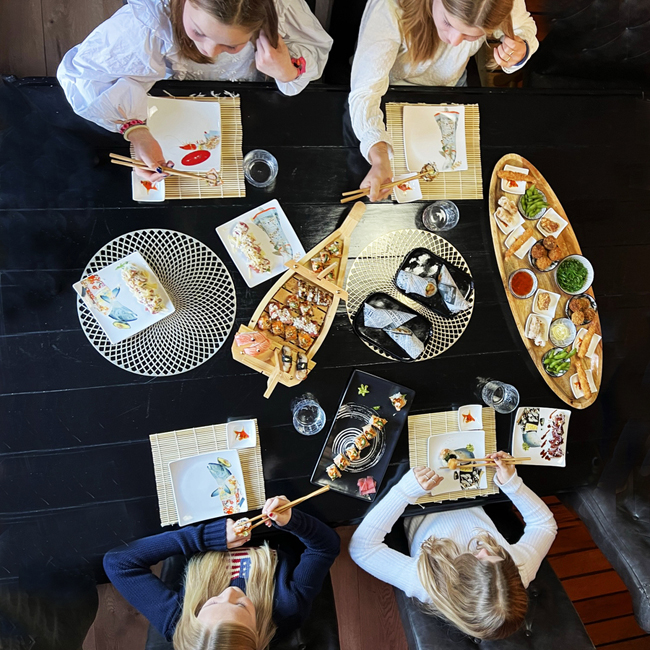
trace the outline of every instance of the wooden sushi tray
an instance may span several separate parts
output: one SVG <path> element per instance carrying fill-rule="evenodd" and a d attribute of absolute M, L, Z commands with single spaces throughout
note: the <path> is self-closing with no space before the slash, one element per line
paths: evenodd
<path fill-rule="evenodd" d="M 508 286 L 508 279 L 512 272 L 520 268 L 526 268 L 534 271 L 538 282 L 538 289 L 560 294 L 560 298 L 556 308 L 555 318 L 564 317 L 567 302 L 574 297 L 565 293 L 557 286 L 554 272 L 541 272 L 530 266 L 527 253 L 522 260 L 513 254 L 507 261 L 505 258 L 506 248 L 504 244 L 506 237 L 497 225 L 494 214 L 498 206 L 498 199 L 505 194 L 501 187 L 501 179 L 496 175 L 506 164 L 529 169 L 529 175 L 535 186 L 545 194 L 547 203 L 568 223 L 557 238 L 557 243 L 565 256 L 582 253 L 569 219 L 553 190 L 536 167 L 519 155 L 512 153 L 504 156 L 497 163 L 492 174 L 489 192 L 489 215 L 493 244 L 497 262 L 506 295 L 516 324 L 523 341 L 535 365 L 548 385 L 564 402 L 577 409 L 583 409 L 593 404 L 599 394 L 602 376 L 603 362 L 602 340 L 597 344 L 594 357 L 598 362 L 591 366 L 593 378 L 597 389 L 588 400 L 584 398 L 576 399 L 571 389 L 570 378 L 576 373 L 575 362 L 581 363 L 581 360 L 574 356 L 572 366 L 563 376 L 556 378 L 548 375 L 542 364 L 542 357 L 546 352 L 554 347 L 550 340 L 543 346 L 537 346 L 525 335 L 525 327 L 528 316 L 532 312 L 535 295 L 527 299 L 517 299 L 511 293 Z M 538 240 L 544 236 L 536 227 L 537 221 L 524 219 L 523 228 Z M 595 333 L 602 336 L 601 326 L 598 311 L 596 311 L 595 319 L 596 323 Z M 519 197 L 508 193 L 509 198 L 516 202 Z M 591 286 L 585 293 L 594 296 Z"/>
<path fill-rule="evenodd" d="M 315 365 L 313 357 L 320 347 L 329 330 L 341 299 L 347 300 L 347 294 L 342 287 L 345 277 L 351 234 L 365 212 L 365 204 L 357 201 L 341 226 L 313 248 L 302 258 L 298 261 L 291 260 L 285 263 L 288 269 L 269 290 L 253 314 L 247 326 L 242 324 L 237 333 L 261 331 L 258 325 L 261 317 L 269 314 L 269 304 L 274 301 L 284 308 L 286 297 L 296 293 L 299 282 L 322 290 L 331 296 L 331 302 L 326 308 L 313 304 L 314 314 L 309 318 L 319 326 L 319 332 L 308 349 L 301 348 L 297 343 L 290 342 L 268 330 L 262 332 L 271 343 L 269 348 L 257 356 L 249 355 L 233 339 L 232 354 L 234 359 L 267 376 L 267 389 L 263 396 L 268 398 L 278 383 L 291 387 L 301 382 L 296 376 L 296 361 L 299 353 L 304 353 L 308 361 L 308 373 L 312 371 Z M 312 268 L 312 258 L 319 256 L 322 251 L 337 242 L 339 243 L 341 257 L 332 257 L 321 271 L 315 272 Z M 288 345 L 292 352 L 292 363 L 290 372 L 282 371 L 281 350 L 284 345 Z"/>

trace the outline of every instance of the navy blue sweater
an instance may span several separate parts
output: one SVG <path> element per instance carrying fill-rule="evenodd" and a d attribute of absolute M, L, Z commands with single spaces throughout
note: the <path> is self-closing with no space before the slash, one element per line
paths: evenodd
<path fill-rule="evenodd" d="M 169 588 L 151 572 L 150 567 L 171 556 L 183 554 L 188 558 L 197 553 L 207 551 L 227 551 L 226 532 L 226 519 L 222 518 L 205 524 L 187 527 L 138 540 L 108 552 L 104 558 L 104 568 L 111 581 L 124 597 L 151 622 L 167 640 L 171 640 L 182 608 L 183 590 L 177 591 Z M 289 523 L 281 529 L 297 536 L 306 547 L 298 557 L 280 550 L 276 572 L 273 611 L 273 619 L 278 628 L 278 637 L 300 627 L 308 615 L 312 602 L 321 589 L 323 581 L 340 550 L 340 539 L 333 530 L 315 518 L 294 509 Z"/>

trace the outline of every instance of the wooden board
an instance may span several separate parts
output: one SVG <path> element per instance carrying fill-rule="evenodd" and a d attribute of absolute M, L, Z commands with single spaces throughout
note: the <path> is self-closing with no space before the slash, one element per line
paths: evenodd
<path fill-rule="evenodd" d="M 314 306 L 315 313 L 311 320 L 320 325 L 320 330 L 312 345 L 305 351 L 268 331 L 263 332 L 271 343 L 271 348 L 257 356 L 248 355 L 233 339 L 232 354 L 234 359 L 269 377 L 264 397 L 268 398 L 278 382 L 290 387 L 301 383 L 295 376 L 297 354 L 301 352 L 307 355 L 309 374 L 315 365 L 313 358 L 326 336 L 333 321 L 340 299 L 347 300 L 347 293 L 342 289 L 349 252 L 350 235 L 365 212 L 365 204 L 357 201 L 341 226 L 314 247 L 298 262 L 291 260 L 285 264 L 289 268 L 276 282 L 266 294 L 251 317 L 248 326 L 242 325 L 237 333 L 256 331 L 259 318 L 266 312 L 269 302 L 275 300 L 284 305 L 284 300 L 293 290 L 300 278 L 332 294 L 331 304 L 325 308 Z M 336 241 L 340 241 L 342 246 L 335 279 L 328 281 L 323 278 L 330 267 L 317 274 L 311 269 L 310 260 L 326 247 Z M 281 371 L 280 352 L 283 345 L 287 345 L 292 349 L 293 363 L 290 372 Z"/>
<path fill-rule="evenodd" d="M 525 322 L 532 310 L 534 296 L 527 299 L 518 299 L 511 294 L 508 285 L 508 278 L 513 271 L 519 268 L 531 268 L 526 255 L 522 261 L 515 254 L 505 261 L 506 249 L 504 243 L 506 237 L 499 228 L 493 215 L 498 205 L 498 199 L 505 194 L 501 189 L 501 181 L 496 174 L 507 164 L 530 169 L 529 174 L 537 186 L 546 196 L 549 204 L 568 224 L 557 239 L 558 243 L 565 255 L 581 254 L 581 250 L 569 219 L 552 189 L 538 170 L 529 162 L 517 154 L 511 153 L 501 158 L 494 168 L 490 184 L 489 197 L 489 217 L 495 254 L 505 292 L 516 324 L 523 341 L 541 375 L 549 386 L 564 402 L 577 409 L 583 409 L 591 405 L 596 399 L 600 389 L 603 365 L 602 339 L 594 350 L 599 362 L 592 369 L 594 381 L 598 391 L 588 400 L 584 398 L 575 399 L 570 386 L 570 378 L 576 371 L 574 362 L 567 373 L 559 378 L 554 378 L 547 374 L 543 367 L 541 360 L 545 352 L 554 347 L 550 340 L 542 347 L 535 346 L 534 342 L 525 336 Z M 564 316 L 566 304 L 572 297 L 560 290 L 555 281 L 554 271 L 542 273 L 535 270 L 539 288 L 561 294 L 556 310 L 556 318 Z M 537 221 L 525 219 L 522 225 L 537 239 L 544 237 L 536 227 Z M 596 325 L 595 333 L 602 336 L 599 314 L 598 310 L 595 317 Z M 519 196 L 508 194 L 515 203 Z M 586 293 L 594 297 L 593 289 L 589 288 Z M 587 370 L 591 360 L 585 359 Z M 574 359 L 579 362 L 576 355 Z"/>

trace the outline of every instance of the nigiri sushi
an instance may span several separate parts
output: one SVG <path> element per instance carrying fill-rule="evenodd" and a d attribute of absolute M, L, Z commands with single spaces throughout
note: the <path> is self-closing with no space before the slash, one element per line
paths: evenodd
<path fill-rule="evenodd" d="M 299 351 L 297 360 L 295 377 L 300 381 L 303 381 L 307 377 L 308 371 L 308 361 L 307 356 L 303 353 Z"/>
<path fill-rule="evenodd" d="M 370 443 L 369 442 L 365 435 L 361 435 L 354 438 L 354 443 L 358 450 L 362 450 L 367 447 L 368 447 Z"/>
<path fill-rule="evenodd" d="M 290 347 L 286 345 L 282 346 L 281 355 L 282 368 L 283 372 L 288 373 L 290 372 L 293 361 L 293 357 L 292 352 Z"/>
<path fill-rule="evenodd" d="M 345 450 L 345 454 L 350 461 L 355 461 L 359 459 L 360 457 L 360 453 L 356 446 L 352 445 Z"/>
<path fill-rule="evenodd" d="M 336 466 L 337 465 L 332 464 L 326 468 L 326 471 L 328 475 L 331 480 L 335 480 L 341 477 L 341 474 Z"/>
<path fill-rule="evenodd" d="M 238 346 L 243 348 L 244 353 L 251 356 L 256 356 L 267 350 L 270 346 L 270 341 L 260 332 L 256 331 L 254 332 L 240 332 L 235 335 L 235 341 Z"/>
<path fill-rule="evenodd" d="M 349 460 L 342 454 L 338 454 L 333 460 L 335 465 L 341 470 L 345 470 L 349 465 Z"/>

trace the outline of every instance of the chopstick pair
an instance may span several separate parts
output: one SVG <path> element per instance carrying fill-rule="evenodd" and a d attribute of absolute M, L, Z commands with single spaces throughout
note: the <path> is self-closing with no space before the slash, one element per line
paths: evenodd
<path fill-rule="evenodd" d="M 352 201 L 357 200 L 366 196 L 370 193 L 370 188 L 359 188 L 359 189 L 342 193 L 342 196 L 347 198 L 341 199 L 340 203 L 346 203 Z M 420 178 L 429 172 L 422 171 L 408 178 L 383 184 L 380 186 L 380 190 L 391 189 L 397 186 Z"/>
<path fill-rule="evenodd" d="M 473 458 L 467 460 L 476 461 L 486 461 L 484 462 L 474 462 L 466 463 L 462 461 L 458 462 L 455 469 L 471 469 L 483 467 L 498 467 L 492 458 Z M 523 463 L 532 459 L 531 457 L 520 457 L 516 458 L 508 458 L 500 459 L 508 465 L 514 465 Z"/>
<path fill-rule="evenodd" d="M 162 165 L 159 169 L 163 172 L 172 175 L 202 180 L 206 181 L 210 184 L 218 185 L 222 182 L 217 172 L 190 172 L 182 170 L 177 170 L 173 168 Z M 143 169 L 154 172 L 159 171 L 149 167 L 145 162 L 138 159 L 134 159 L 110 152 L 111 163 L 124 166 Z"/>

